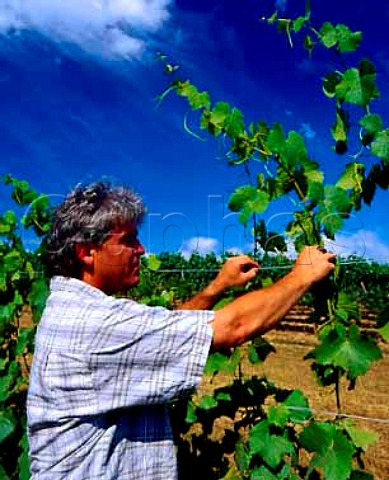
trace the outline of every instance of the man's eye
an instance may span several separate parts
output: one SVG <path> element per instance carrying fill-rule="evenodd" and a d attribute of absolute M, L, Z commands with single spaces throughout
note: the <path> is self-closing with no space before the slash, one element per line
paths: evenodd
<path fill-rule="evenodd" d="M 133 235 L 129 236 L 128 236 L 123 239 L 122 243 L 127 244 L 125 245 L 130 245 L 134 243 L 136 241 L 136 237 Z"/>

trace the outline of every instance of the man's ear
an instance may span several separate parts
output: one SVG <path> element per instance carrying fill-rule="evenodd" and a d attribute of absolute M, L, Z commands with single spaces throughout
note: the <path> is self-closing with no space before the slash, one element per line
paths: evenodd
<path fill-rule="evenodd" d="M 78 260 L 79 260 L 83 267 L 88 269 L 92 267 L 93 267 L 94 257 L 94 253 L 96 249 L 94 245 L 83 243 L 78 243 L 75 245 L 75 249 Z"/>

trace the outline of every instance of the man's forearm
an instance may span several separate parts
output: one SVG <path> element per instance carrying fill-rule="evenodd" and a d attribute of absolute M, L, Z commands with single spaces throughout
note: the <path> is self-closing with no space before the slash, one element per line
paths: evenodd
<path fill-rule="evenodd" d="M 299 255 L 291 272 L 273 285 L 267 288 L 249 293 L 240 297 L 216 312 L 213 324 L 214 334 L 213 345 L 215 349 L 234 346 L 242 343 L 273 328 L 298 301 L 302 296 L 314 283 L 323 279 L 335 268 L 335 255 L 314 247 L 305 247 Z"/>
<path fill-rule="evenodd" d="M 235 286 L 244 286 L 255 277 L 259 270 L 257 262 L 245 255 L 229 258 L 219 272 L 215 279 L 202 291 L 182 304 L 178 309 L 189 310 L 198 309 L 196 310 L 210 309 L 214 306 L 226 289 Z"/>
<path fill-rule="evenodd" d="M 182 310 L 204 310 L 211 309 L 217 302 L 223 292 L 214 281 L 209 284 L 205 289 L 197 294 L 193 297 L 176 308 Z"/>
<path fill-rule="evenodd" d="M 242 343 L 275 327 L 278 323 L 286 314 L 298 301 L 311 285 L 293 272 L 291 272 L 272 286 L 246 294 L 226 306 L 222 310 L 215 312 L 215 319 L 213 323 L 214 331 L 214 336 L 213 345 L 215 349 L 234 346 Z"/>

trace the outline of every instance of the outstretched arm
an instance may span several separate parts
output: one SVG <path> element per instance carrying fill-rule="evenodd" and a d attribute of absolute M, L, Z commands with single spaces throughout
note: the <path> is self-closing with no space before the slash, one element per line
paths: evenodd
<path fill-rule="evenodd" d="M 275 327 L 285 315 L 298 301 L 307 290 L 316 282 L 326 277 L 334 269 L 335 254 L 326 253 L 314 247 L 306 247 L 299 256 L 291 272 L 271 286 L 245 294 L 230 303 L 221 309 L 215 312 L 214 320 L 212 324 L 214 329 L 213 348 L 217 350 L 238 345 Z"/>
<path fill-rule="evenodd" d="M 185 310 L 197 310 L 210 309 L 218 300 L 221 294 L 228 288 L 234 286 L 244 286 L 257 275 L 260 266 L 248 256 L 242 255 L 243 256 L 232 257 L 227 260 L 214 280 L 202 291 L 178 307 L 178 309 Z"/>

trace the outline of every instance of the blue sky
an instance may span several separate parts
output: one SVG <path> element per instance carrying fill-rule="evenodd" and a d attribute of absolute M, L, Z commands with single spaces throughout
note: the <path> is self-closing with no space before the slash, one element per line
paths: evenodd
<path fill-rule="evenodd" d="M 26 2 L 9 0 L 0 2 L 0 139 L 1 171 L 26 179 L 38 190 L 60 198 L 77 183 L 108 176 L 127 182 L 144 197 L 149 213 L 140 234 L 148 252 L 167 250 L 219 252 L 227 249 L 250 250 L 250 237 L 226 206 L 228 198 L 236 186 L 247 182 L 243 169 L 228 167 L 218 144 L 204 135 L 204 142 L 189 136 L 182 127 L 187 105 L 170 96 L 157 108 L 156 98 L 169 82 L 155 58 L 155 53 L 161 50 L 181 65 L 181 76 L 189 78 L 202 89 L 208 90 L 215 101 L 225 100 L 243 110 L 246 120 L 278 121 L 304 135 L 312 157 L 324 165 L 328 181 L 348 160 L 332 153 L 329 129 L 333 122 L 333 105 L 321 93 L 321 79 L 333 66 L 331 54 L 318 50 L 310 60 L 298 43 L 291 50 L 285 37 L 258 19 L 271 15 L 276 8 L 286 16 L 304 13 L 304 0 L 285 1 L 124 0 L 30 0 Z M 366 54 L 376 63 L 381 97 L 373 107 L 386 119 L 389 112 L 389 52 L 387 48 L 389 16 L 389 5 L 381 0 L 343 2 L 330 0 L 326 2 L 312 1 L 313 18 L 320 25 L 322 21 L 340 22 L 365 33 L 359 57 L 348 56 L 349 62 Z M 387 195 L 379 191 L 376 202 L 348 222 L 333 247 L 339 253 L 353 253 L 389 261 L 389 228 L 387 220 Z M 274 206 L 265 216 L 271 228 L 282 228 L 291 218 L 288 205 Z M 1 208 L 8 208 L 5 192 L 1 191 Z"/>

